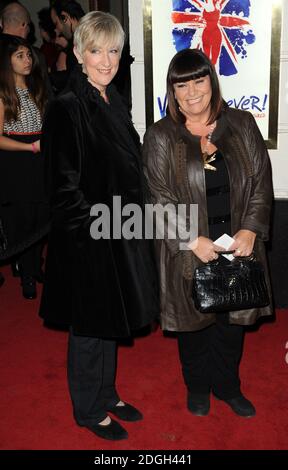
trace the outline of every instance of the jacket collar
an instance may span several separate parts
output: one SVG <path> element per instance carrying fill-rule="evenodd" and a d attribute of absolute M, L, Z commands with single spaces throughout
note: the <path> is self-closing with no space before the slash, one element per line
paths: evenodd
<path fill-rule="evenodd" d="M 80 100 L 82 104 L 86 107 L 88 120 L 98 132 L 107 137 L 109 141 L 116 143 L 135 155 L 139 160 L 140 148 L 140 141 L 139 136 L 133 126 L 127 109 L 121 97 L 113 84 L 108 85 L 106 91 L 110 104 L 105 103 L 100 94 L 100 91 L 89 82 L 86 74 L 82 72 L 82 68 L 79 64 L 74 68 L 69 81 L 69 88 Z"/>

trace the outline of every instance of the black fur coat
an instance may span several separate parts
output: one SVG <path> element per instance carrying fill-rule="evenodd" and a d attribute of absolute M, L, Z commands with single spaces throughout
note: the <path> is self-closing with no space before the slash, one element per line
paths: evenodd
<path fill-rule="evenodd" d="M 110 105 L 105 103 L 98 90 L 89 83 L 85 74 L 77 67 L 71 81 L 71 89 L 54 101 L 50 106 L 44 122 L 42 146 L 45 158 L 47 187 L 50 202 L 52 227 L 49 239 L 45 282 L 40 310 L 40 314 L 45 320 L 72 325 L 76 334 L 99 337 L 123 337 L 131 335 L 131 330 L 140 328 L 151 322 L 158 314 L 157 278 L 154 262 L 152 241 L 117 239 L 93 239 L 90 234 L 91 223 L 96 218 L 90 215 L 91 207 L 96 204 L 106 204 L 111 210 L 114 196 L 121 196 L 122 204 L 135 203 L 143 207 L 145 200 L 145 183 L 142 168 L 139 137 L 134 129 L 120 96 L 112 85 L 107 88 Z"/>

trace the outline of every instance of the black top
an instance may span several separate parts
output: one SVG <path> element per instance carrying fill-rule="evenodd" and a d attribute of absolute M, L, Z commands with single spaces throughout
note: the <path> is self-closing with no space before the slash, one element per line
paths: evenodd
<path fill-rule="evenodd" d="M 225 233 L 231 236 L 231 226 L 230 222 L 231 218 L 230 209 L 230 185 L 229 176 L 224 158 L 220 151 L 216 151 L 216 157 L 215 161 L 211 162 L 211 165 L 215 167 L 217 171 L 205 170 L 206 191 L 208 220 L 209 228 L 209 236 L 213 241 Z"/>

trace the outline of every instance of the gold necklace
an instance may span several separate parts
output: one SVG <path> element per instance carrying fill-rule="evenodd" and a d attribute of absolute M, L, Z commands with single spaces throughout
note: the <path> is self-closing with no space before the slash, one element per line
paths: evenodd
<path fill-rule="evenodd" d="M 210 145 L 213 132 L 217 124 L 213 123 L 210 128 L 210 131 L 207 136 L 207 141 L 204 150 L 202 154 L 203 161 L 205 170 L 215 171 L 218 169 L 214 166 L 210 165 L 210 163 L 216 160 L 216 155 L 215 157 L 216 151 L 211 155 L 208 154 L 208 148 Z"/>

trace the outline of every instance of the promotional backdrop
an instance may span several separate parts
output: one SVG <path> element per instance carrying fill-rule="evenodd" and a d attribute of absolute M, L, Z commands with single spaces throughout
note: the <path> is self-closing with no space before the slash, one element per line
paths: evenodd
<path fill-rule="evenodd" d="M 282 2 L 271 0 L 146 0 L 146 21 L 148 12 L 151 18 L 151 57 L 153 72 L 153 85 L 148 84 L 149 93 L 153 95 L 153 118 L 155 122 L 165 115 L 166 103 L 166 76 L 169 63 L 175 53 L 184 48 L 201 48 L 213 62 L 219 75 L 223 96 L 230 106 L 251 112 L 254 116 L 265 140 L 271 139 L 271 130 L 278 115 L 279 55 L 280 29 L 273 18 L 273 10 Z M 276 148 L 277 132 L 276 126 L 276 135 L 272 147 Z M 273 65 L 271 53 L 274 57 L 274 63 L 278 63 L 278 67 Z M 146 53 L 145 62 L 147 57 L 147 47 Z"/>

